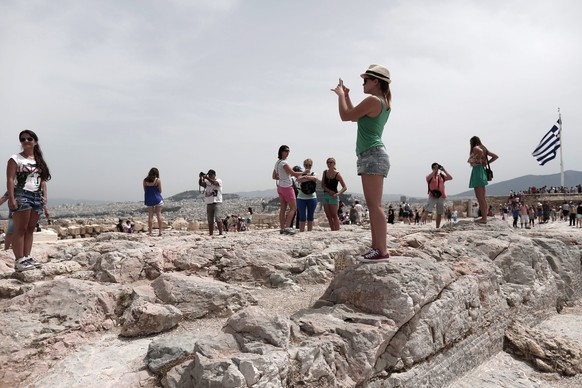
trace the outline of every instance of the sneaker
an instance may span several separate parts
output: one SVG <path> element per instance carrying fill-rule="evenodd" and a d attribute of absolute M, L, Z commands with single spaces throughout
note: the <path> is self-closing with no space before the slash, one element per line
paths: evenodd
<path fill-rule="evenodd" d="M 365 256 L 369 254 L 373 251 L 375 251 L 375 249 L 373 248 L 369 248 L 358 256 L 362 257 Z"/>
<path fill-rule="evenodd" d="M 41 263 L 37 261 L 31 257 L 30 256 L 28 262 L 34 266 L 36 268 L 40 268 L 42 267 L 42 263 Z"/>
<path fill-rule="evenodd" d="M 31 263 L 29 258 L 28 257 L 24 257 L 20 259 L 15 263 L 15 268 L 16 272 L 20 272 L 35 269 L 35 266 Z"/>
<path fill-rule="evenodd" d="M 292 228 L 286 228 L 282 230 L 282 234 L 291 235 L 292 235 L 296 234 L 296 230 Z"/>
<path fill-rule="evenodd" d="M 380 251 L 376 249 L 371 249 L 371 250 L 362 255 L 357 258 L 357 260 L 364 262 L 385 262 L 389 261 L 389 255 L 387 252 L 385 255 L 381 255 Z"/>

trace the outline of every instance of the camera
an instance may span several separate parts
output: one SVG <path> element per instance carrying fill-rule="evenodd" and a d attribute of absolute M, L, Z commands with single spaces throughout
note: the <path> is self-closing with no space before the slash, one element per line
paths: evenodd
<path fill-rule="evenodd" d="M 200 172 L 199 175 L 199 180 L 198 182 L 199 188 L 204 187 L 206 186 L 204 181 L 206 177 L 206 173 L 202 172 Z"/>

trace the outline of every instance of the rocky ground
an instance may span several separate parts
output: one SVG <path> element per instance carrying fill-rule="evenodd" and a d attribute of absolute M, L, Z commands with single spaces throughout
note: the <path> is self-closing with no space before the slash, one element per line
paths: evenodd
<path fill-rule="evenodd" d="M 353 257 L 370 243 L 367 227 L 347 226 L 337 233 L 322 229 L 289 237 L 280 235 L 277 230 L 258 230 L 212 237 L 199 233 L 170 231 L 163 237 L 107 233 L 91 239 L 67 240 L 33 246 L 37 259 L 45 263 L 44 268 L 13 276 L 11 253 L 0 253 L 0 365 L 1 386 L 71 387 L 76 386 L 276 386 L 360 386 L 541 387 L 569 387 L 581 382 L 579 375 L 569 376 L 560 368 L 561 354 L 550 351 L 544 356 L 546 338 L 565 338 L 575 360 L 582 345 L 581 310 L 578 304 L 582 279 L 580 267 L 582 232 L 557 222 L 528 230 L 516 230 L 497 219 L 484 227 L 467 221 L 435 230 L 433 225 L 391 225 L 389 244 L 393 261 L 388 264 L 357 264 Z M 513 321 L 544 331 L 527 342 L 538 358 L 526 362 L 513 351 L 503 351 L 504 333 Z M 542 374 L 538 367 L 548 358 L 558 366 Z"/>

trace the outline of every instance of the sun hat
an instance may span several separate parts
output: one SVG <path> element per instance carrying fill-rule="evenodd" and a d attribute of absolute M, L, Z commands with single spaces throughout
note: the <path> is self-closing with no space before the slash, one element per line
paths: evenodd
<path fill-rule="evenodd" d="M 371 76 L 385 81 L 389 83 L 391 83 L 390 74 L 389 70 L 386 68 L 380 65 L 375 64 L 371 64 L 365 73 L 361 74 L 362 79 L 366 77 L 364 76 Z"/>

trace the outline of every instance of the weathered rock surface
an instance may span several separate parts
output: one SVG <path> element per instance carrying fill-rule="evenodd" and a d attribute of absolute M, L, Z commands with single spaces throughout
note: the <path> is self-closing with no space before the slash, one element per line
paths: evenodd
<path fill-rule="evenodd" d="M 120 335 L 126 337 L 134 337 L 160 333 L 171 329 L 178 325 L 181 320 L 183 315 L 179 309 L 171 305 L 163 305 L 146 301 L 142 299 L 137 299 L 126 309 L 122 317 L 122 323 Z"/>
<path fill-rule="evenodd" d="M 573 376 L 582 372 L 582 346 L 574 341 L 564 338 L 556 336 L 542 330 L 527 327 L 517 322 L 512 322 L 508 327 L 505 333 L 505 350 L 529 362 L 538 369 L 544 372 L 556 372 L 568 376 Z"/>
<path fill-rule="evenodd" d="M 323 229 L 288 237 L 269 230 L 227 234 L 226 239 L 173 230 L 162 238 L 106 232 L 93 239 L 34 246 L 47 269 L 30 271 L 11 279 L 7 268 L 0 282 L 0 356 L 2 385 L 48 386 L 57 381 L 56 372 L 89 386 L 122 384 L 126 386 L 315 387 L 444 387 L 501 352 L 508 327 L 515 319 L 530 327 L 580 299 L 582 287 L 581 248 L 582 230 L 514 230 L 499 220 L 484 226 L 465 221 L 436 230 L 429 227 L 395 226 L 389 230 L 389 247 L 393 259 L 387 263 L 357 264 L 353 257 L 370 243 L 369 231 L 354 225 L 333 233 Z M 319 299 L 299 300 L 302 290 L 322 284 L 329 284 Z M 76 362 L 93 363 L 94 383 L 73 371 Z M 537 343 L 541 350 L 550 348 L 539 330 L 530 329 L 528 344 Z M 125 367 L 111 368 L 110 360 L 90 352 L 91 347 L 124 360 Z M 546 365 L 566 358 L 564 354 L 543 351 Z M 150 336 L 106 343 L 99 339 L 117 335 Z M 268 288 L 282 302 L 263 305 Z M 0 257 L 8 269 L 13 262 L 6 251 Z M 578 373 L 575 365 L 567 365 L 561 373 Z M 106 377 L 100 370 L 115 370 L 115 376 Z M 57 264 L 63 265 L 67 270 L 48 270 Z M 215 322 L 210 330 L 202 322 Z"/>

